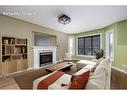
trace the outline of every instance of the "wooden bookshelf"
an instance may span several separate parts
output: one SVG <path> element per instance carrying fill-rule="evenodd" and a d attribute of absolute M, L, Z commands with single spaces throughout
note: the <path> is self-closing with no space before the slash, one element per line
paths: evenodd
<path fill-rule="evenodd" d="M 18 62 L 17 67 L 17 71 L 24 70 L 22 69 L 27 69 L 28 68 L 27 59 L 19 59 L 21 60 L 17 60 L 17 64 Z"/>
<path fill-rule="evenodd" d="M 17 64 L 16 60 L 12 60 L 14 61 L 10 61 L 2 62 L 2 74 L 7 74 L 12 73 L 17 71 Z"/>
<path fill-rule="evenodd" d="M 2 64 L 1 63 L 2 67 L 2 73 L 5 74 L 6 74 L 18 71 L 19 69 L 17 68 L 20 68 L 20 70 L 25 69 L 27 69 L 28 65 L 27 67 L 28 64 L 27 59 L 27 39 L 25 39 L 13 37 L 2 36 L 2 45 L 1 43 L 2 47 L 1 45 L 2 49 L 2 54 L 1 58 L 2 56 L 1 60 Z M 26 63 L 23 63 L 24 62 Z"/>
<path fill-rule="evenodd" d="M 21 58 L 26 59 L 27 59 L 27 39 L 16 38 L 10 37 L 2 37 L 2 62 L 15 60 L 19 59 L 23 59 Z"/>

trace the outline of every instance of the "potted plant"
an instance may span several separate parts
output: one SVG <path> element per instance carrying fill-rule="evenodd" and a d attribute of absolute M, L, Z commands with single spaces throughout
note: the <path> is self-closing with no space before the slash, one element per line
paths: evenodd
<path fill-rule="evenodd" d="M 103 57 L 104 55 L 104 50 L 102 49 L 98 50 L 95 51 L 96 58 L 97 60 Z"/>

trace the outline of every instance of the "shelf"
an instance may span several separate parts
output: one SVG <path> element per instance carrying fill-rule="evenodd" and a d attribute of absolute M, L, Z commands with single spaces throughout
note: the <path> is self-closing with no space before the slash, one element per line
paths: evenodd
<path fill-rule="evenodd" d="M 27 44 L 15 44 L 15 46 L 27 46 Z"/>
<path fill-rule="evenodd" d="M 2 40 L 0 44 L 1 44 L 1 58 L 0 58 L 2 66 L 1 65 L 0 71 L 1 69 L 1 74 L 8 74 L 16 72 L 20 70 L 23 70 L 28 68 L 27 52 L 27 39 L 26 39 L 11 37 L 2 36 Z"/>
<path fill-rule="evenodd" d="M 28 53 L 24 53 L 22 54 L 11 54 L 1 55 L 4 56 L 10 56 L 19 55 L 23 55 Z"/>
<path fill-rule="evenodd" d="M 12 61 L 10 60 L 21 59 L 21 58 L 26 59 L 27 57 L 27 39 L 16 38 L 12 37 L 4 37 L 6 36 L 2 37 L 2 62 L 6 61 L 7 60 Z"/>
<path fill-rule="evenodd" d="M 14 44 L 1 44 L 3 45 L 14 46 L 16 45 Z"/>
<path fill-rule="evenodd" d="M 2 44 L 15 44 L 15 38 L 11 37 L 4 37 L 6 36 L 2 37 Z"/>
<path fill-rule="evenodd" d="M 15 44 L 21 44 L 19 45 L 23 44 L 24 45 L 25 44 L 26 45 L 27 43 L 27 39 L 23 39 L 17 38 L 16 37 Z"/>
<path fill-rule="evenodd" d="M 10 56 L 15 54 L 7 54 L 5 55 L 1 55 L 4 56 Z"/>

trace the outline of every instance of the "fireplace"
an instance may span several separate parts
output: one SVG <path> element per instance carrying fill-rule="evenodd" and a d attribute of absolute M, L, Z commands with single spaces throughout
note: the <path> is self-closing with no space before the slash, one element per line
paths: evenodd
<path fill-rule="evenodd" d="M 56 62 L 56 46 L 33 46 L 34 56 L 34 67 L 35 69 L 38 68 L 45 66 L 49 64 L 55 64 Z"/>
<path fill-rule="evenodd" d="M 53 57 L 52 52 L 44 52 L 40 53 L 40 67 L 47 65 L 52 64 L 52 60 L 53 62 L 52 57 Z"/>

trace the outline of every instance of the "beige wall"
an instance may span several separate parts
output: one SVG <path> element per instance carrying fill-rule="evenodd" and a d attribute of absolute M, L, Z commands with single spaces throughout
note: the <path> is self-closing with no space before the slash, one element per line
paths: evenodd
<path fill-rule="evenodd" d="M 34 63 L 33 62 L 33 52 L 32 48 L 33 44 L 33 38 L 32 40 L 33 36 L 32 31 L 41 32 L 39 33 L 44 33 L 52 35 L 56 35 L 57 39 L 57 44 L 59 47 L 57 49 L 57 61 L 60 60 L 61 60 L 61 56 L 64 56 L 67 51 L 67 39 L 68 35 L 62 32 L 61 32 L 47 28 L 37 25 L 26 22 L 20 20 L 5 16 L 0 15 L 0 35 L 5 35 L 17 37 L 22 38 L 27 38 L 28 42 L 28 59 L 29 67 L 32 67 Z"/>
<path fill-rule="evenodd" d="M 41 45 L 39 46 L 43 45 L 52 46 L 50 45 L 54 46 L 55 45 L 56 46 L 57 45 L 56 40 L 56 36 L 48 35 L 42 34 L 44 33 L 40 33 L 36 34 L 38 33 L 32 33 L 36 36 L 34 36 L 35 41 L 34 39 L 34 45 L 38 45 L 36 46 Z M 41 40 L 40 38 L 41 36 Z"/>

